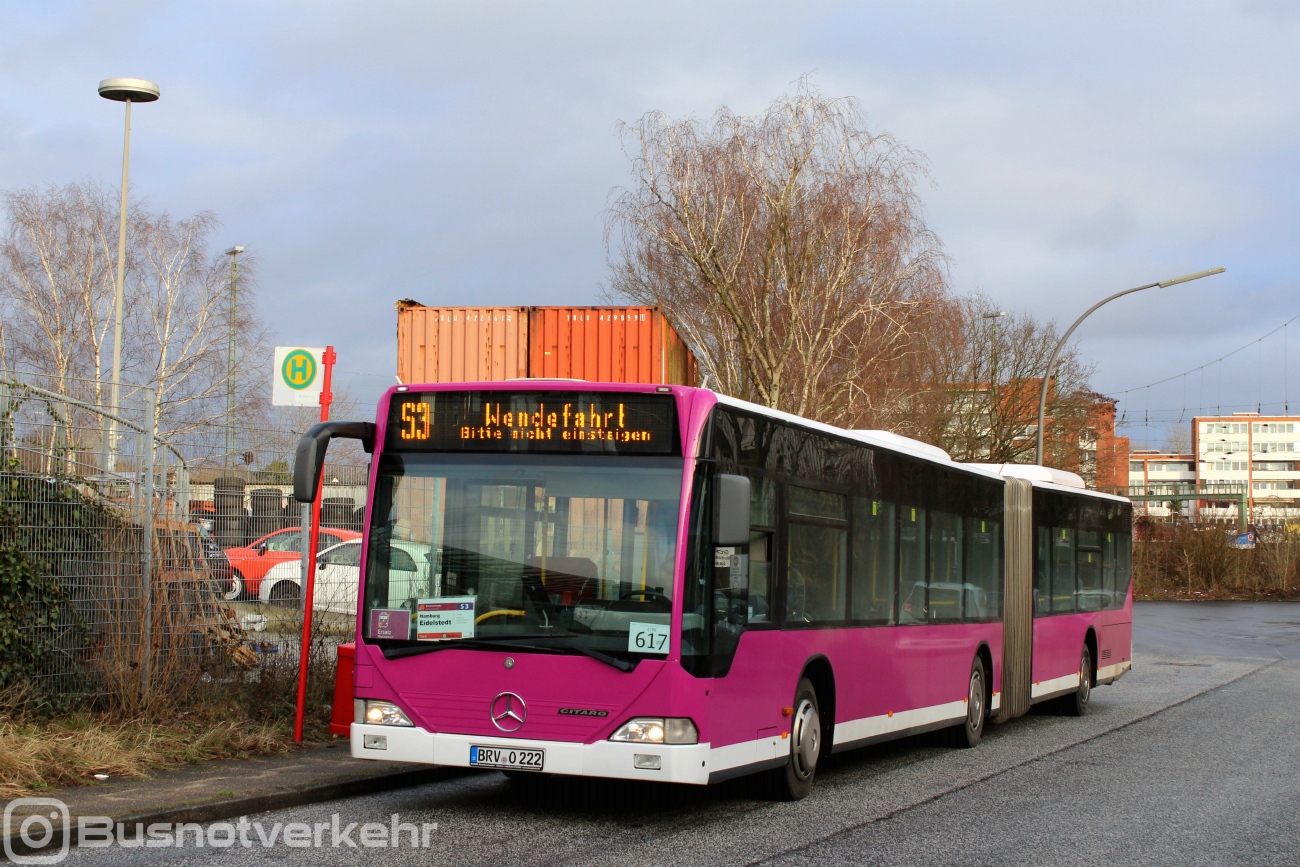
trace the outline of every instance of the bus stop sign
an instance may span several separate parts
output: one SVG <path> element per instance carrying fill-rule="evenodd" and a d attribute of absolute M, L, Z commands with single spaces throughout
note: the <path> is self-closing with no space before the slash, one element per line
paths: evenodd
<path fill-rule="evenodd" d="M 274 368 L 272 398 L 273 406 L 319 406 L 323 382 L 323 348 L 276 347 L 274 353 Z"/>

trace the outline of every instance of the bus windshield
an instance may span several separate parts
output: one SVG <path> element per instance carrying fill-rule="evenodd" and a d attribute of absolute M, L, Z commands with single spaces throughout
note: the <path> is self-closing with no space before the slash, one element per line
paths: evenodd
<path fill-rule="evenodd" d="M 517 643 L 520 648 L 597 653 L 623 660 L 667 653 L 683 463 L 682 458 L 510 455 L 388 454 L 380 458 L 364 590 L 364 636 L 380 644 L 407 648 Z"/>

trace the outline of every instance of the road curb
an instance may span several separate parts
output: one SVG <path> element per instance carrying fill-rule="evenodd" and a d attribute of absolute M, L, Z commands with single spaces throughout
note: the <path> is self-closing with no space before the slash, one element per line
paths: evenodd
<path fill-rule="evenodd" d="M 203 824 L 255 814 L 427 784 L 463 775 L 467 769 L 438 767 L 434 768 L 419 768 L 309 786 L 299 789 L 206 801 L 109 817 L 130 832 L 128 837 L 134 839 L 134 825 L 193 823 Z M 47 853 L 64 845 L 64 829 L 56 827 L 50 844 L 35 850 L 25 845 L 17 833 L 6 833 L 4 837 L 4 855 L 25 855 Z M 73 816 L 69 823 L 72 834 L 71 847 L 79 844 L 76 824 L 79 817 Z"/>

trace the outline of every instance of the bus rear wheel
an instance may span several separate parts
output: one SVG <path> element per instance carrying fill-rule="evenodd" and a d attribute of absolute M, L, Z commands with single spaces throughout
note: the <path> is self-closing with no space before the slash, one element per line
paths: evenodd
<path fill-rule="evenodd" d="M 972 748 L 980 743 L 987 720 L 987 675 L 982 658 L 977 655 L 973 661 L 968 682 L 968 695 L 966 699 L 967 715 L 963 723 L 955 729 L 957 747 Z"/>
<path fill-rule="evenodd" d="M 811 790 L 822 748 L 822 728 L 816 690 L 807 678 L 801 678 L 797 688 L 789 738 L 790 746 L 790 756 L 785 766 L 772 772 L 773 795 L 780 800 L 795 801 L 806 797 Z"/>
<path fill-rule="evenodd" d="M 1090 699 L 1092 683 L 1092 659 L 1090 649 L 1086 643 L 1081 652 L 1079 685 L 1075 692 L 1059 699 L 1058 709 L 1061 714 L 1068 716 L 1082 716 L 1086 713 Z"/>

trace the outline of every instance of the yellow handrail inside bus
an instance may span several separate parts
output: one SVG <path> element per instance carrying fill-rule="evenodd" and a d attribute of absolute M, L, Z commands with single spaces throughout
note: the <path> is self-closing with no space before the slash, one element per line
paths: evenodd
<path fill-rule="evenodd" d="M 499 610 L 490 611 L 476 617 L 475 622 L 476 624 L 480 623 L 489 618 L 500 616 L 525 616 L 526 612 L 522 610 L 498 609 Z"/>

